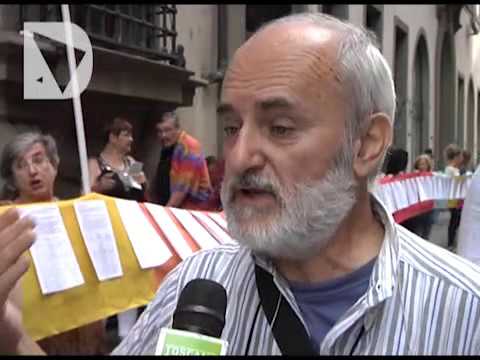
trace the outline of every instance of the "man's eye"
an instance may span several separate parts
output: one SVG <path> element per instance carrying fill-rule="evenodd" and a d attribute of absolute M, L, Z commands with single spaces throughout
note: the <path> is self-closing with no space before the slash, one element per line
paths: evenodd
<path fill-rule="evenodd" d="M 224 132 L 225 136 L 230 136 L 235 135 L 238 131 L 238 127 L 232 126 L 227 126 L 225 127 L 224 128 Z"/>
<path fill-rule="evenodd" d="M 293 129 L 288 127 L 282 126 L 272 126 L 270 131 L 271 131 L 272 134 L 276 136 L 284 136 L 290 133 Z"/>

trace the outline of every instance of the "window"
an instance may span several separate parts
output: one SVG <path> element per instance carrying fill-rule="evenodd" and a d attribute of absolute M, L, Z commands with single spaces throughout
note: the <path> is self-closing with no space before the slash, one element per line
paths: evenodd
<path fill-rule="evenodd" d="M 177 11 L 175 5 L 133 5 L 123 4 L 119 5 L 111 4 L 102 5 L 84 4 L 70 5 L 71 20 L 85 30 L 93 43 L 100 46 L 118 49 L 119 48 L 126 52 L 139 53 L 147 57 L 168 60 L 173 60 L 177 57 L 174 52 L 176 48 L 176 24 L 175 19 Z M 24 21 L 62 21 L 60 5 L 20 5 L 20 27 Z"/>

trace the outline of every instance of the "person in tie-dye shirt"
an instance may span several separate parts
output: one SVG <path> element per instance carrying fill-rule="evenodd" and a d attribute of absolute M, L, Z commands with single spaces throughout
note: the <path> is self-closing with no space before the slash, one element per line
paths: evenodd
<path fill-rule="evenodd" d="M 190 209 L 203 209 L 205 206 L 211 192 L 211 185 L 207 165 L 199 141 L 180 128 L 179 120 L 176 114 L 172 112 L 164 113 L 156 125 L 157 136 L 162 145 L 162 149 L 155 178 L 155 184 L 153 190 L 152 197 L 155 202 L 165 206 Z"/>

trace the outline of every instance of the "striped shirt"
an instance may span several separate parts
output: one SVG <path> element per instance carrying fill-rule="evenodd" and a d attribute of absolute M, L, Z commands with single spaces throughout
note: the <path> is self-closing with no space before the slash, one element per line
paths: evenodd
<path fill-rule="evenodd" d="M 437 354 L 441 355 L 458 354 L 472 355 L 480 353 L 480 268 L 468 261 L 422 239 L 397 224 L 378 201 L 374 199 L 374 208 L 385 227 L 385 237 L 371 276 L 367 292 L 341 316 L 323 339 L 319 354 L 329 355 L 370 354 Z M 159 289 L 155 297 L 124 341 L 114 350 L 113 354 L 154 354 L 161 327 L 170 327 L 177 300 L 182 289 L 192 279 L 205 278 L 217 281 L 225 287 L 228 301 L 225 327 L 221 337 L 229 343 L 227 353 L 234 355 L 258 355 L 281 354 L 267 320 L 261 308 L 255 281 L 254 267 L 255 263 L 272 273 L 276 285 L 308 330 L 286 280 L 267 259 L 253 255 L 249 249 L 238 245 L 225 245 L 218 248 L 200 251 L 183 261 L 167 277 Z"/>

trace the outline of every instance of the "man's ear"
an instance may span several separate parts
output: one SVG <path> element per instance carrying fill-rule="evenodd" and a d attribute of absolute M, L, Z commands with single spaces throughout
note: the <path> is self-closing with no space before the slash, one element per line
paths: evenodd
<path fill-rule="evenodd" d="M 377 113 L 370 116 L 370 123 L 367 129 L 361 138 L 355 141 L 354 146 L 354 155 L 353 168 L 355 173 L 358 178 L 365 178 L 379 168 L 381 164 L 378 164 L 383 160 L 383 156 L 390 145 L 392 141 L 392 125 L 389 117 L 383 113 Z"/>

